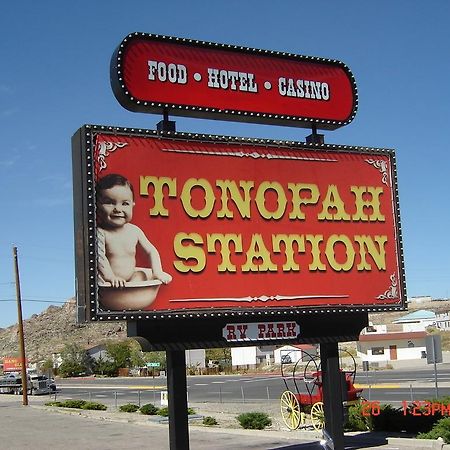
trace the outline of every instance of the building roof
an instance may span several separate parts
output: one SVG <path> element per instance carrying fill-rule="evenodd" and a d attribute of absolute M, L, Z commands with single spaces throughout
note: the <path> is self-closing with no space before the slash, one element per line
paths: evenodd
<path fill-rule="evenodd" d="M 290 349 L 295 350 L 293 349 L 306 350 L 314 350 L 317 348 L 313 345 L 309 344 L 297 344 L 291 345 L 287 344 L 277 349 L 278 350 L 285 350 Z"/>
<path fill-rule="evenodd" d="M 400 323 L 415 322 L 426 319 L 432 319 L 436 317 L 436 313 L 432 311 L 423 310 L 419 310 L 408 314 L 405 316 L 401 317 L 398 319 L 393 321 L 393 323 Z"/>
<path fill-rule="evenodd" d="M 397 340 L 401 340 L 420 339 L 425 338 L 428 334 L 424 331 L 418 331 L 414 332 L 403 332 L 383 333 L 379 333 L 361 334 L 359 338 L 360 341 L 368 341 Z"/>

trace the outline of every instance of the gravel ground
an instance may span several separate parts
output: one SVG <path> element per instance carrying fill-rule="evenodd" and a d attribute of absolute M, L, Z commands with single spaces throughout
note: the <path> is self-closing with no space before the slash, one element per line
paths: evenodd
<path fill-rule="evenodd" d="M 281 414 L 279 402 L 274 402 L 244 403 L 189 403 L 189 407 L 195 411 L 195 415 L 190 416 L 190 426 L 206 427 L 202 423 L 203 417 L 210 416 L 216 419 L 218 425 L 207 428 L 216 428 L 233 430 L 242 429 L 236 418 L 239 414 L 247 412 L 265 412 L 272 421 L 272 425 L 264 429 L 268 432 L 280 432 L 284 434 L 289 435 L 305 432 L 309 437 L 314 436 L 321 437 L 321 433 L 314 431 L 311 426 L 302 428 L 293 431 L 288 429 L 283 420 Z M 73 414 L 99 420 L 116 421 L 140 424 L 151 422 L 160 423 L 167 422 L 167 419 L 160 416 L 152 416 L 144 415 L 138 412 L 132 413 L 121 412 L 113 407 L 109 408 L 105 411 L 98 411 L 82 410 L 44 406 L 44 403 L 50 400 L 49 398 L 35 397 L 30 397 L 30 403 L 32 406 L 45 409 L 64 414 Z M 17 396 L 10 396 L 17 400 Z M 159 407 L 159 404 L 154 405 Z"/>

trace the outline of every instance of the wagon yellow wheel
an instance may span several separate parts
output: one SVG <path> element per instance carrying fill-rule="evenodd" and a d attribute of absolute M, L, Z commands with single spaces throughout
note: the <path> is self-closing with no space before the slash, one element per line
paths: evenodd
<path fill-rule="evenodd" d="M 318 431 L 322 430 L 324 427 L 325 422 L 324 413 L 324 409 L 323 402 L 317 402 L 312 405 L 311 410 L 311 421 L 314 429 Z"/>
<path fill-rule="evenodd" d="M 298 401 L 294 394 L 290 391 L 284 391 L 281 397 L 281 412 L 283 420 L 286 425 L 289 429 L 293 430 L 297 429 L 300 425 L 301 417 L 300 406 Z"/>

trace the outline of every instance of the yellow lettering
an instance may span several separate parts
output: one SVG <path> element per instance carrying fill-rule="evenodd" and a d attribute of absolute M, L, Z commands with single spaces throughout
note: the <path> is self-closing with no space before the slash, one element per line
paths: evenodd
<path fill-rule="evenodd" d="M 375 187 L 355 186 L 351 186 L 351 190 L 355 196 L 356 213 L 352 215 L 352 221 L 369 221 L 373 222 L 375 221 L 384 222 L 386 217 L 380 213 L 380 197 L 383 193 L 383 187 Z M 369 216 L 364 213 L 364 208 L 372 208 L 372 214 Z M 363 197 L 364 194 L 371 194 L 371 200 L 364 200 Z"/>
<path fill-rule="evenodd" d="M 319 191 L 318 186 L 314 184 L 294 183 L 288 183 L 288 188 L 292 193 L 292 210 L 288 217 L 291 219 L 296 219 L 305 220 L 305 215 L 301 208 L 302 205 L 315 204 L 319 201 Z M 305 197 L 300 196 L 302 192 L 309 192 L 309 195 Z"/>
<path fill-rule="evenodd" d="M 231 262 L 230 257 L 230 243 L 234 243 L 234 253 L 242 253 L 242 238 L 240 234 L 224 234 L 215 233 L 211 234 L 207 234 L 207 248 L 209 253 L 216 253 L 216 243 L 220 243 L 220 253 L 222 258 L 222 262 L 218 265 L 217 270 L 220 272 L 236 272 L 236 266 Z"/>
<path fill-rule="evenodd" d="M 351 270 L 354 262 L 355 256 L 355 252 L 352 244 L 349 238 L 345 235 L 335 235 L 331 235 L 327 241 L 326 248 L 325 252 L 329 263 L 332 268 L 337 271 L 341 271 L 342 270 L 347 271 Z M 346 249 L 346 254 L 347 258 L 345 262 L 341 264 L 336 260 L 335 247 L 336 243 L 340 243 L 344 245 Z"/>
<path fill-rule="evenodd" d="M 185 211 L 187 215 L 193 218 L 200 217 L 205 218 L 211 215 L 214 206 L 215 198 L 214 193 L 212 187 L 209 182 L 205 179 L 201 179 L 189 178 L 185 183 L 181 195 L 181 200 Z M 196 188 L 201 188 L 204 192 L 204 208 L 197 210 L 192 205 L 192 190 Z"/>
<path fill-rule="evenodd" d="M 229 196 L 236 206 L 242 218 L 250 218 L 250 192 L 254 185 L 254 182 L 250 181 L 239 181 L 239 189 L 235 181 L 225 180 L 216 180 L 216 186 L 221 189 L 221 195 L 222 209 L 217 213 L 217 217 L 221 218 L 225 217 L 230 218 L 234 217 L 233 211 L 228 208 L 228 204 Z"/>
<path fill-rule="evenodd" d="M 254 272 L 277 271 L 277 265 L 272 262 L 270 256 L 271 256 L 265 245 L 261 234 L 253 234 L 252 239 L 246 254 L 247 258 L 246 263 L 242 267 L 242 272 L 247 272 L 251 271 Z M 254 264 L 254 259 L 260 259 L 262 262 L 259 264 Z"/>
<path fill-rule="evenodd" d="M 320 250 L 319 245 L 323 240 L 323 235 L 314 235 L 306 234 L 305 238 L 311 245 L 311 249 L 312 261 L 309 265 L 309 270 L 312 271 L 320 270 L 321 271 L 326 271 L 326 266 L 322 262 L 320 258 Z"/>
<path fill-rule="evenodd" d="M 325 198 L 322 204 L 323 208 L 321 212 L 318 216 L 318 220 L 328 220 L 341 221 L 339 220 L 350 221 L 350 216 L 345 210 L 345 205 L 340 196 L 338 189 L 336 185 L 329 185 Z M 335 212 L 331 212 L 330 209 L 336 210 Z"/>
<path fill-rule="evenodd" d="M 276 235 L 272 235 L 272 243 L 273 251 L 277 253 L 281 253 L 281 244 L 283 244 L 285 248 L 284 253 L 285 251 L 286 261 L 283 267 L 283 271 L 296 271 L 296 272 L 300 271 L 300 266 L 295 262 L 294 257 L 294 243 L 297 245 L 298 253 L 305 253 L 305 241 L 303 235 L 296 235 L 278 234 Z"/>
<path fill-rule="evenodd" d="M 370 271 L 372 267 L 370 263 L 366 259 L 366 251 L 370 254 L 378 269 L 379 270 L 386 270 L 385 251 L 384 245 L 386 244 L 387 240 L 387 236 L 374 236 L 373 240 L 371 236 L 365 235 L 355 235 L 354 240 L 359 244 L 361 261 L 357 266 L 357 270 L 360 271 L 365 270 Z M 377 244 L 378 248 L 375 246 L 374 239 Z"/>
<path fill-rule="evenodd" d="M 271 182 L 265 181 L 260 184 L 258 188 L 255 200 L 260 214 L 263 218 L 268 219 L 280 219 L 283 215 L 286 208 L 287 200 L 284 190 L 280 183 L 276 182 Z M 270 211 L 266 208 L 265 203 L 265 194 L 267 190 L 272 190 L 276 192 L 277 196 L 277 209 L 274 211 Z"/>
<path fill-rule="evenodd" d="M 149 195 L 148 191 L 149 185 L 152 185 L 154 189 L 154 206 L 149 212 L 150 216 L 163 216 L 168 217 L 169 213 L 168 209 L 164 207 L 163 203 L 164 197 L 164 193 L 163 189 L 165 185 L 168 189 L 168 197 L 176 197 L 176 179 L 165 177 L 144 176 L 140 176 L 140 196 L 147 196 Z"/>
<path fill-rule="evenodd" d="M 202 248 L 198 246 L 203 245 L 203 239 L 199 234 L 195 233 L 190 234 L 181 232 L 175 235 L 173 247 L 174 247 L 174 251 L 177 257 L 181 258 L 183 260 L 177 260 L 173 262 L 174 267 L 180 272 L 185 273 L 190 271 L 193 272 L 201 272 L 206 266 L 206 256 Z M 186 264 L 190 260 L 195 264 Z"/>

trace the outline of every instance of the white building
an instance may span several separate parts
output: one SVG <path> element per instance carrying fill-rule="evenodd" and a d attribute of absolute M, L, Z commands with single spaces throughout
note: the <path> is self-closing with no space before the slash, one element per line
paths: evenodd
<path fill-rule="evenodd" d="M 260 347 L 254 346 L 249 347 L 231 347 L 232 366 L 256 366 L 265 363 L 268 365 L 272 364 L 274 360 L 274 354 L 275 346 L 264 346 Z"/>
<path fill-rule="evenodd" d="M 430 296 L 414 296 L 412 297 L 408 297 L 407 301 L 409 302 L 407 303 L 427 303 L 432 301 L 432 297 Z"/>
<path fill-rule="evenodd" d="M 426 339 L 427 333 L 424 331 L 416 331 L 414 332 L 378 333 L 368 333 L 360 335 L 360 339 L 357 343 L 357 355 L 362 361 L 375 362 L 386 362 L 396 360 L 401 360 L 420 359 L 426 357 Z"/>
<path fill-rule="evenodd" d="M 190 349 L 185 351 L 186 363 L 186 367 L 197 368 L 205 368 L 206 364 L 205 363 L 205 349 Z"/>
<path fill-rule="evenodd" d="M 295 363 L 299 361 L 307 361 L 312 358 L 317 358 L 318 354 L 318 350 L 316 346 L 314 346 L 307 344 L 300 344 L 298 345 L 286 345 L 275 350 L 274 353 L 274 360 L 275 364 L 288 363 L 286 364 Z"/>
<path fill-rule="evenodd" d="M 387 333 L 387 325 L 384 324 L 380 325 L 382 324 L 373 325 L 370 321 L 369 326 L 368 326 L 362 330 L 361 334 L 366 334 L 383 333 Z"/>
<path fill-rule="evenodd" d="M 441 330 L 450 330 L 450 317 L 448 313 L 444 314 L 437 314 L 432 311 L 422 310 L 418 310 L 404 316 L 392 322 L 396 324 L 401 324 L 404 332 L 415 331 L 424 331 L 428 327 L 432 327 L 437 328 Z"/>
<path fill-rule="evenodd" d="M 310 357 L 307 355 L 317 356 L 317 347 L 307 344 L 303 344 L 299 345 L 287 345 L 282 347 L 272 346 L 263 346 L 259 347 L 255 346 L 247 347 L 235 347 L 231 348 L 232 364 L 234 366 L 257 366 L 263 364 L 280 364 L 282 360 L 287 363 L 294 363 L 300 360 L 304 360 L 308 361 Z"/>

